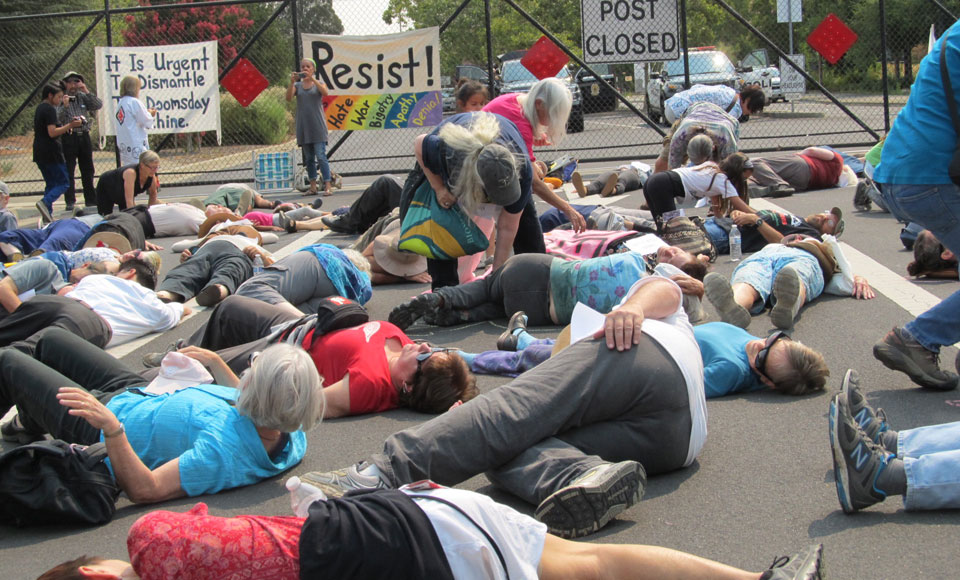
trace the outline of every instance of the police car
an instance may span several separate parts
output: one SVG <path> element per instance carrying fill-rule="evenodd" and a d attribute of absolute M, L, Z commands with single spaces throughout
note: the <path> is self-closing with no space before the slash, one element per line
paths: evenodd
<path fill-rule="evenodd" d="M 771 65 L 767 49 L 760 48 L 749 53 L 741 59 L 739 63 L 740 75 L 743 80 L 744 84 L 760 83 L 768 102 L 774 102 L 778 100 L 786 101 L 781 85 L 780 70 L 775 66 Z"/>

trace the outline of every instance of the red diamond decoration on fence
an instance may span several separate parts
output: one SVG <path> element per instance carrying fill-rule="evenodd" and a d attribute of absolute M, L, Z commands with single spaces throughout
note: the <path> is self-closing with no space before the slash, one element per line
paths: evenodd
<path fill-rule="evenodd" d="M 807 37 L 808 44 L 831 64 L 836 64 L 853 45 L 859 36 L 834 14 L 830 13 L 824 19 Z"/>
<path fill-rule="evenodd" d="M 546 36 L 542 36 L 527 52 L 521 60 L 521 64 L 539 79 L 542 79 L 555 76 L 569 61 L 569 57 Z"/>
<path fill-rule="evenodd" d="M 241 57 L 234 66 L 221 81 L 221 86 L 233 95 L 242 106 L 246 107 L 255 100 L 258 95 L 269 86 L 269 81 L 250 61 Z"/>

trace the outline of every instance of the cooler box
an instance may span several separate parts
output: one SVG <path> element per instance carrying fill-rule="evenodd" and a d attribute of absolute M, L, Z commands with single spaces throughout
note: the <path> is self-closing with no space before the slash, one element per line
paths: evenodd
<path fill-rule="evenodd" d="M 290 192 L 293 188 L 296 165 L 294 161 L 293 152 L 253 153 L 253 161 L 255 188 L 260 193 Z"/>

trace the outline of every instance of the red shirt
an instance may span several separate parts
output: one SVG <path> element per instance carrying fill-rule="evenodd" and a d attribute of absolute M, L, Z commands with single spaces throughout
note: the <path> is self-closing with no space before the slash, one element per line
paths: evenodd
<path fill-rule="evenodd" d="M 530 123 L 525 116 L 522 108 L 516 99 L 520 93 L 511 93 L 497 97 L 484 106 L 482 111 L 502 116 L 514 123 L 517 127 L 523 139 L 529 153 L 530 161 L 535 161 L 535 157 L 533 149 L 534 142 L 533 129 Z"/>
<path fill-rule="evenodd" d="M 843 167 L 843 159 L 838 153 L 834 152 L 834 158 L 830 160 L 823 160 L 813 157 L 800 154 L 810 168 L 810 177 L 807 188 L 811 190 L 835 187 Z"/>
<path fill-rule="evenodd" d="M 163 580 L 174 578 L 181 580 L 246 579 L 271 580 L 299 580 L 299 541 L 304 519 L 295 517 L 241 516 L 227 518 L 208 515 L 206 503 L 198 503 L 186 513 L 153 511 L 139 518 L 130 529 L 127 540 L 128 551 L 133 568 L 142 580 Z"/>
<path fill-rule="evenodd" d="M 336 331 L 322 336 L 314 342 L 311 334 L 305 338 L 303 345 L 313 359 L 318 371 L 327 385 L 340 381 L 349 372 L 350 415 L 373 413 L 396 408 L 399 403 L 397 390 L 392 382 L 384 348 L 387 339 L 395 338 L 403 345 L 413 343 L 397 326 L 384 321 L 371 321 L 359 326 Z"/>

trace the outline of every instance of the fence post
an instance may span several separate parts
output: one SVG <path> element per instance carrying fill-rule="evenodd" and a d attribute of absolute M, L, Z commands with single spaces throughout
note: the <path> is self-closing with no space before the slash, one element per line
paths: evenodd
<path fill-rule="evenodd" d="M 889 92 L 887 73 L 888 60 L 887 59 L 887 33 L 885 15 L 885 0 L 880 0 L 878 5 L 879 11 L 880 43 L 882 69 L 881 74 L 883 102 L 884 116 L 884 129 L 885 133 L 889 133 L 890 127 Z"/>
<path fill-rule="evenodd" d="M 485 29 L 487 69 L 488 77 L 488 89 L 491 99 L 497 96 L 495 92 L 493 61 L 491 10 L 490 0 L 484 0 Z"/>
<path fill-rule="evenodd" d="M 691 86 L 690 81 L 689 60 L 688 39 L 686 5 L 686 0 L 680 0 L 681 41 L 683 51 L 684 73 L 684 88 L 688 90 Z"/>
<path fill-rule="evenodd" d="M 301 53 L 300 55 L 301 48 L 299 40 L 299 18 L 297 0 L 290 0 L 290 6 L 291 10 L 294 56 L 294 71 L 299 71 L 300 69 Z"/>
<path fill-rule="evenodd" d="M 108 0 L 104 0 L 104 15 L 106 22 L 106 43 L 108 47 L 113 47 L 110 1 Z M 121 163 L 120 158 L 120 152 L 115 141 L 114 153 L 115 151 L 115 164 L 118 169 Z M 101 139 L 105 141 L 106 137 L 103 137 L 101 132 Z M 101 91 L 105 90 L 101 87 L 97 88 Z M 112 122 L 108 120 L 107 122 Z"/>

